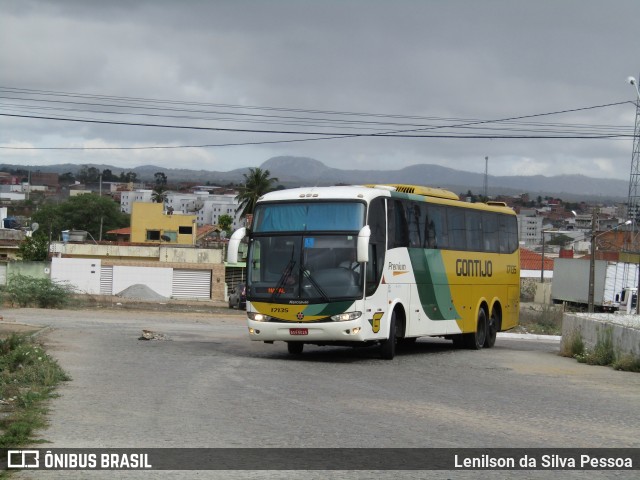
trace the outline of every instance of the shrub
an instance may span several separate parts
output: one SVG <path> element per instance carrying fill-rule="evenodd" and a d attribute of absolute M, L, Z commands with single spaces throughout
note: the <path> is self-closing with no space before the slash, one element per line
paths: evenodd
<path fill-rule="evenodd" d="M 15 447 L 36 442 L 33 436 L 35 430 L 45 426 L 46 401 L 54 395 L 54 388 L 60 382 L 70 380 L 69 376 L 61 369 L 56 360 L 49 356 L 42 347 L 29 337 L 23 335 L 13 334 L 5 339 L 0 339 L 0 398 L 4 401 L 3 414 L 0 418 L 0 448 Z M 0 478 L 4 478 L 1 473 Z"/>
<path fill-rule="evenodd" d="M 10 276 L 7 286 L 4 292 L 5 299 L 15 305 L 22 307 L 33 306 L 43 308 L 63 308 L 69 304 L 75 291 L 73 287 L 67 284 L 55 282 L 48 278 L 34 278 L 18 274 Z"/>
<path fill-rule="evenodd" d="M 561 335 L 563 314 L 561 309 L 554 306 L 545 305 L 542 309 L 522 309 L 520 312 L 520 325 L 529 333 L 547 335 Z"/>
<path fill-rule="evenodd" d="M 561 347 L 561 355 L 568 357 L 576 358 L 580 357 L 584 355 L 585 347 L 581 334 L 579 330 L 573 330 L 567 339 L 563 339 Z"/>
<path fill-rule="evenodd" d="M 586 363 L 593 365 L 599 365 L 604 366 L 613 364 L 615 360 L 615 354 L 613 346 L 612 333 L 612 329 L 608 328 L 604 330 L 602 335 L 598 334 L 598 340 L 592 352 L 585 356 L 586 358 Z"/>
<path fill-rule="evenodd" d="M 635 372 L 640 373 L 640 358 L 636 357 L 630 354 L 623 355 L 613 363 L 612 367 L 617 370 Z"/>

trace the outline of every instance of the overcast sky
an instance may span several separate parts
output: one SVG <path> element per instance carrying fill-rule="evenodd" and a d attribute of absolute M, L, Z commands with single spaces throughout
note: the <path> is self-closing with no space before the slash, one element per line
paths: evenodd
<path fill-rule="evenodd" d="M 416 164 L 435 164 L 482 173 L 488 156 L 490 175 L 519 175 L 579 173 L 595 177 L 628 179 L 632 155 L 636 93 L 626 78 L 640 74 L 640 1 L 636 0 L 313 0 L 147 0 L 0 0 L 0 115 L 0 148 L 0 162 L 35 166 L 61 163 L 106 164 L 127 168 L 144 165 L 226 171 L 241 167 L 254 167 L 275 156 L 307 156 L 341 169 L 393 169 Z M 213 144 L 209 147 L 156 149 L 148 147 L 182 147 Z M 76 150 L 50 150 L 42 147 L 72 147 Z M 575 138 L 614 135 L 608 139 Z M 504 138 L 509 136 L 566 138 Z"/>

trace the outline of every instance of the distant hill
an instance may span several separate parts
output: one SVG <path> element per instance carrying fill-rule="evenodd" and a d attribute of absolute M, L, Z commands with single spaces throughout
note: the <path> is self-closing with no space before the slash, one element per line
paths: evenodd
<path fill-rule="evenodd" d="M 467 172 L 437 165 L 419 164 L 392 171 L 384 170 L 346 170 L 329 167 L 315 159 L 304 157 L 281 156 L 271 158 L 262 164 L 260 168 L 269 170 L 272 177 L 277 177 L 280 184 L 289 187 L 311 185 L 321 186 L 339 184 L 392 183 L 417 184 L 445 188 L 460 193 L 470 190 L 475 193 L 481 192 L 484 182 L 484 174 Z M 489 195 L 529 193 L 531 197 L 539 196 L 555 196 L 566 200 L 593 199 L 623 201 L 628 195 L 628 181 L 612 179 L 591 178 L 583 175 L 537 176 L 500 176 L 488 175 Z M 143 181 L 153 181 L 155 172 L 164 172 L 170 182 L 187 181 L 225 185 L 231 183 L 239 184 L 244 181 L 243 174 L 249 172 L 248 168 L 237 169 L 225 172 L 170 168 L 148 165 L 125 169 L 108 165 L 93 165 L 87 165 L 102 170 L 109 169 L 115 174 L 132 171 Z M 83 165 L 69 164 L 30 167 L 32 171 L 53 172 L 61 173 L 69 172 L 76 174 Z M 0 165 L 0 170 L 26 168 L 21 165 L 5 165 Z"/>

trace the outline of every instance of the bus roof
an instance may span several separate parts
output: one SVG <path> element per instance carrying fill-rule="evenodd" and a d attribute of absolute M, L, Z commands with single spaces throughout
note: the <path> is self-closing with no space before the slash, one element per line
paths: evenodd
<path fill-rule="evenodd" d="M 377 197 L 383 196 L 390 197 L 411 198 L 440 204 L 458 206 L 480 210 L 497 211 L 505 213 L 516 213 L 503 202 L 471 203 L 461 201 L 455 193 L 443 189 L 423 186 L 400 184 L 379 185 L 373 184 L 365 185 L 337 186 L 315 187 L 303 187 L 273 191 L 260 197 L 259 202 L 273 202 L 297 200 L 314 200 L 318 199 L 331 200 L 362 200 L 368 202 Z"/>

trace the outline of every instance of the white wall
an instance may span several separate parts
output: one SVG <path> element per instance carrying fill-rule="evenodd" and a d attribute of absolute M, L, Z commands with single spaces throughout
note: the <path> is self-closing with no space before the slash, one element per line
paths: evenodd
<path fill-rule="evenodd" d="M 52 257 L 51 280 L 58 282 L 67 282 L 76 288 L 80 293 L 95 294 L 100 294 L 101 261 L 97 259 L 82 259 L 60 258 Z"/>
<path fill-rule="evenodd" d="M 143 284 L 162 296 L 170 298 L 172 294 L 173 268 L 148 267 L 130 266 L 113 266 L 113 294 L 116 295 L 132 285 L 139 284 Z"/>

